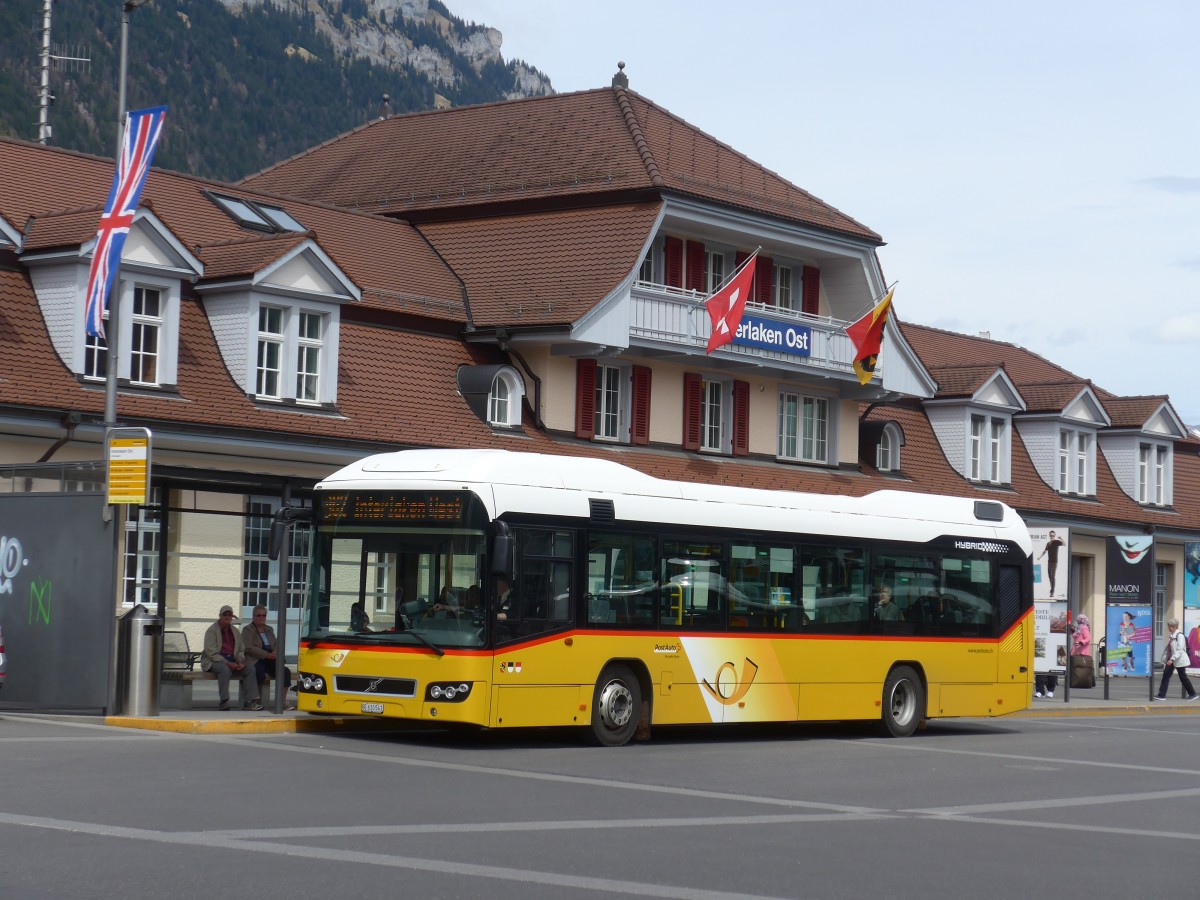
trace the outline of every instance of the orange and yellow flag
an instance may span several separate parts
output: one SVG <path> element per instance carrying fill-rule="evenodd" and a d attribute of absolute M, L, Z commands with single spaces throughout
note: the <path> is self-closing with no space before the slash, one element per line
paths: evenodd
<path fill-rule="evenodd" d="M 866 385 L 872 378 L 876 367 L 886 324 L 891 315 L 893 289 L 869 312 L 846 329 L 847 334 L 851 340 L 855 350 L 853 369 L 862 385 Z"/>

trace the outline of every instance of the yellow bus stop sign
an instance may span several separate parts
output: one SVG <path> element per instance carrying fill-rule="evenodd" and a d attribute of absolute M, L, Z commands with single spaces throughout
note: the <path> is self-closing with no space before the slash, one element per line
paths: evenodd
<path fill-rule="evenodd" d="M 107 484 L 107 503 L 112 504 L 126 504 L 147 505 L 150 501 L 150 431 L 144 428 L 109 429 L 106 438 Z"/>

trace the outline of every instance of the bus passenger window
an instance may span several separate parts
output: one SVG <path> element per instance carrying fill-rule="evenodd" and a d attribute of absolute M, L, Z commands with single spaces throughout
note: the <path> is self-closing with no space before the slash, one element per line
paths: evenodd
<path fill-rule="evenodd" d="M 664 541 L 661 565 L 661 581 L 663 586 L 660 605 L 662 627 L 724 629 L 726 596 L 731 592 L 723 571 L 723 546 L 719 544 L 706 544 Z"/>
<path fill-rule="evenodd" d="M 871 612 L 871 606 L 867 583 L 866 551 L 858 546 L 814 545 L 803 546 L 800 556 L 802 627 L 813 633 L 856 634 L 865 632 Z"/>
<path fill-rule="evenodd" d="M 795 602 L 794 581 L 796 568 L 794 548 L 786 546 L 759 545 L 735 542 L 730 547 L 729 628 L 765 631 L 798 630 L 804 622 L 803 607 Z"/>
<path fill-rule="evenodd" d="M 656 593 L 655 567 L 657 558 L 654 537 L 645 535 L 592 532 L 589 537 L 586 589 L 588 596 L 587 624 L 594 626 L 612 625 L 649 627 L 653 625 Z"/>

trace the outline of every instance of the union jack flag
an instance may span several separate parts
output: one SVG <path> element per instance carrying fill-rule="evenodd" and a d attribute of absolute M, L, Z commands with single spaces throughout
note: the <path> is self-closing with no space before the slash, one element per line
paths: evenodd
<path fill-rule="evenodd" d="M 166 107 L 162 106 L 127 113 L 120 154 L 112 186 L 100 222 L 88 279 L 85 313 L 87 335 L 105 338 L 103 318 L 110 290 L 120 262 L 123 245 L 129 232 L 165 117 Z"/>

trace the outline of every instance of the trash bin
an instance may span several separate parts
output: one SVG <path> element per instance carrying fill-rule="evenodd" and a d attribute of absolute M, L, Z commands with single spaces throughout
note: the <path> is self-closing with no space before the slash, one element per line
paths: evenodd
<path fill-rule="evenodd" d="M 159 617 L 150 613 L 145 606 L 138 604 L 119 620 L 118 647 L 117 712 L 126 716 L 158 716 L 161 669 L 162 621 Z"/>

